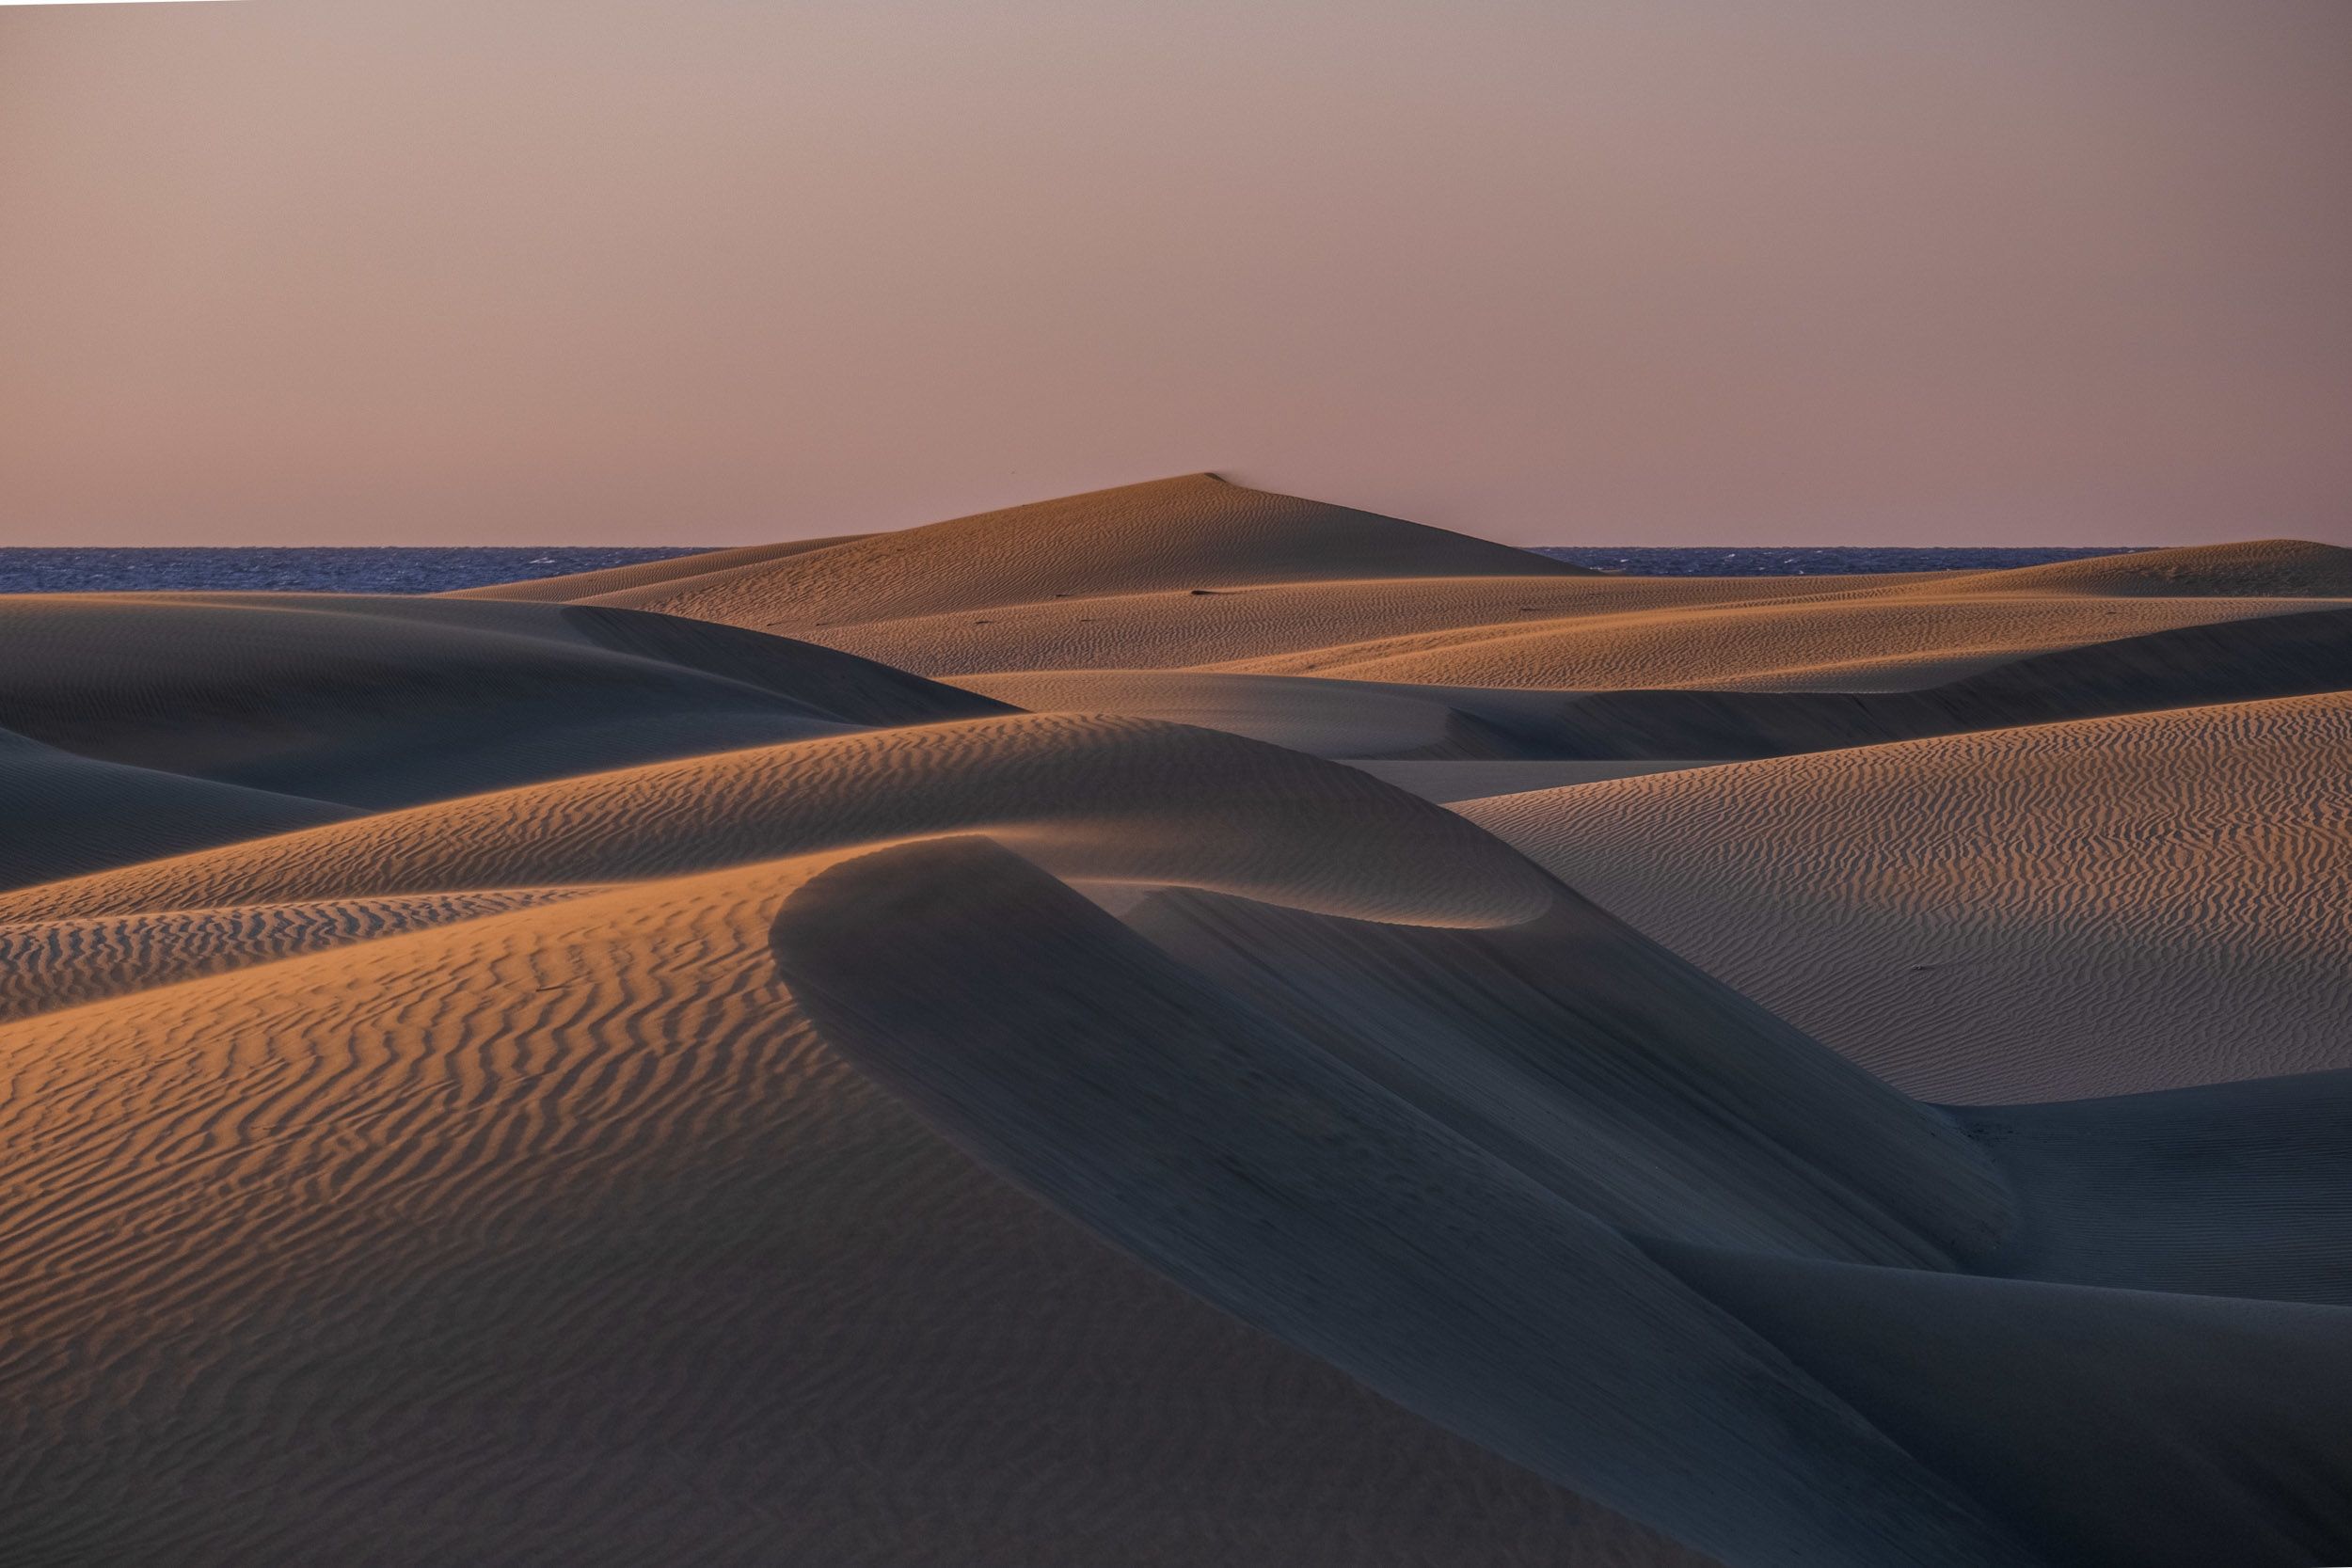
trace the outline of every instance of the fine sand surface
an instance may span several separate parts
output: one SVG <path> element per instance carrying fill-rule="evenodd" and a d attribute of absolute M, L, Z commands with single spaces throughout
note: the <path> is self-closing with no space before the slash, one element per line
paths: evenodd
<path fill-rule="evenodd" d="M 1901 578 L 1635 579 L 1585 572 L 1477 539 L 1195 475 L 889 532 L 750 547 L 436 598 L 204 594 L 0 598 L 0 990 L 1 1564 L 844 1565 L 882 1568 L 2312 1568 L 2352 1561 L 2352 554 L 2291 540 Z"/>
<path fill-rule="evenodd" d="M 2010 1101 L 2074 1098 L 2352 1066 L 2352 692 L 2026 727 L 1693 769 L 1464 804 L 1466 814 L 1611 910 L 1902 1087 L 1946 1100 Z"/>

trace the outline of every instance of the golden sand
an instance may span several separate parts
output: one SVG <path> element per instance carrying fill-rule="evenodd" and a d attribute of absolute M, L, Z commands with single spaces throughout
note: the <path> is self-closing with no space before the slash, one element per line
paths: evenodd
<path fill-rule="evenodd" d="M 1816 1568 L 2303 1567 L 2352 1560 L 2352 553 L 2283 540 L 1999 572 L 1836 578 L 1648 579 L 1595 575 L 1480 540 L 1196 475 L 885 533 L 756 547 L 427 599 L 210 594 L 0 599 L 0 794 L 14 832 L 0 852 L 0 1563 L 700 1565 Z"/>

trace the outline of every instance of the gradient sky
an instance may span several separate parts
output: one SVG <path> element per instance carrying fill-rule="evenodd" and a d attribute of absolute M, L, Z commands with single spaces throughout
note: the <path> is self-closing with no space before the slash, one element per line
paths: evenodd
<path fill-rule="evenodd" d="M 731 543 L 902 525 L 1194 468 L 1525 543 L 2167 543 L 2286 533 L 2352 543 L 2352 4 L 2344 0 L 244 0 L 244 4 L 0 7 L 0 543 Z"/>

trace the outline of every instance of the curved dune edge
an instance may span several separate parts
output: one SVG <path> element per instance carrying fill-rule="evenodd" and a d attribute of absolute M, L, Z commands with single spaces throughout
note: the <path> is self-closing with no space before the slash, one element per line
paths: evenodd
<path fill-rule="evenodd" d="M 350 808 L 318 800 L 80 756 L 0 729 L 0 887 L 1 891 L 270 834 L 291 832 L 356 816 Z"/>
<path fill-rule="evenodd" d="M 2345 1244 L 2352 1074 L 1963 1117 L 2024 1209 L 1998 1246 L 1961 1265 L 1837 1257 L 1859 1239 L 1813 1230 L 1836 1187 L 1783 1187 L 1725 1167 L 1673 1174 L 1674 1139 L 1713 1151 L 1769 1126 L 1773 1085 L 1835 1058 L 1804 1042 L 1764 1061 L 1720 1039 L 1639 968 L 1645 942 L 1589 911 L 1551 942 L 1599 942 L 1554 998 L 1598 1034 L 1547 1034 L 1572 1108 L 1616 1097 L 1595 1119 L 1645 1129 L 1645 1172 L 1606 1158 L 1581 1168 L 1584 1128 L 1541 1127 L 1507 1033 L 1528 1007 L 1483 975 L 1433 1013 L 1412 956 L 1485 957 L 1500 974 L 1534 973 L 1511 954 L 1532 929 L 1442 933 L 1377 926 L 1334 948 L 1348 922 L 1278 910 L 1222 932 L 1187 915 L 1143 941 L 1013 854 L 963 838 L 843 859 L 787 898 L 773 932 L 779 964 L 822 1035 L 983 1161 L 1201 1294 L 1518 1462 L 1643 1517 L 1733 1564 L 2120 1561 L 2192 1568 L 2226 1542 L 2235 1561 L 2303 1568 L 2352 1547 L 2338 1415 L 2352 1389 Z M 2037 1406 L 2010 1381 L 2069 1387 L 2079 1410 L 2135 1414 L 2062 1500 L 2049 1495 L 2047 1470 L 2090 1415 L 2012 1435 Z M 1818 1083 L 1799 1094 L 1817 1124 L 1789 1148 L 1832 1160 L 1879 1119 L 1869 1093 L 1826 1096 Z M 1931 1157 L 1902 1208 L 1933 1199 L 1986 1192 L 1979 1167 Z M 1906 1311 L 1934 1315 L 1953 1367 L 1915 1377 Z M 2095 1335 L 2103 1355 L 2053 1363 L 2048 1335 Z M 1163 950 L 1210 932 L 1216 979 Z M 1463 1024 L 1442 1071 L 1417 1069 L 1447 1018 Z M 2199 1323 L 2211 1332 L 2201 1368 L 2166 1367 Z M 1756 1204 L 1810 1223 L 1776 1237 L 1756 1227 Z M 1650 1061 L 1663 1094 L 1624 1098 Z M 1913 1125 L 1923 1155 L 1942 1136 L 1931 1115 Z M 2145 1507 L 2137 1487 L 2161 1473 L 2166 1502 Z M 1857 1161 L 1900 1185 L 1883 1152 Z M 1613 1037 L 1616 1064 L 1581 1060 Z M 1170 895 L 1214 911 L 1239 901 Z M 856 933 L 892 930 L 887 951 Z"/>
<path fill-rule="evenodd" d="M 2352 695 L 2331 693 L 2053 724 L 1765 760 L 1461 803 L 1455 808 L 1675 950 L 1911 1092 L 1963 1101 L 2044 1100 L 2157 1089 L 2352 1066 L 2352 986 L 2341 960 L 2352 939 L 2341 878 L 2352 859 Z"/>
<path fill-rule="evenodd" d="M 1219 662 L 1213 667 L 1238 673 L 1326 674 L 1357 680 L 1491 687 L 1600 689 L 1731 687 L 1763 690 L 1904 690 L 1937 685 L 2024 657 L 2131 636 L 2333 606 L 2329 598 L 2059 596 L 1956 585 L 1932 594 L 1922 589 L 1865 590 L 1848 596 L 1598 616 L 1463 628 Z"/>
<path fill-rule="evenodd" d="M 594 1568 L 876 1560 L 959 1568 L 1330 1564 L 1330 1568 L 1708 1568 L 1701 1559 L 1393 1408 L 1312 1359 L 1206 1307 L 976 1169 L 813 1037 L 775 977 L 768 931 L 785 897 L 834 856 L 724 869 L 449 925 L 0 1025 L 0 1060 L 12 1080 L 0 1143 L 7 1227 L 0 1494 L 13 1561 L 177 1562 L 203 1568 L 544 1560 Z"/>
<path fill-rule="evenodd" d="M 2352 689 L 2352 605 L 2312 610 L 2276 607 L 2259 617 L 2127 636 L 2030 657 L 2010 656 L 1999 667 L 1908 692 L 1814 693 L 1728 690 L 1549 691 L 1206 671 L 1084 671 L 956 676 L 956 684 L 1040 711 L 1119 712 L 1202 725 L 1333 758 L 1396 761 L 1721 761 L 1827 750 L 2017 726 Z"/>
<path fill-rule="evenodd" d="M 1787 1560 L 1836 1565 L 2030 1563 L 2025 1549 L 1731 1320 L 1721 1317 L 1602 1224 L 1174 963 L 1042 872 L 985 841 L 961 839 L 866 855 L 821 872 L 784 905 L 773 937 L 785 977 L 825 1037 L 978 1157 L 1211 1301 L 1329 1360 L 1381 1392 L 1550 1479 L 1578 1487 L 1735 1564 Z M 1705 1459 L 1661 1465 L 1669 1433 L 1701 1448 Z M 851 933 L 893 930 L 887 956 Z M 1562 1346 L 1597 1344 L 1606 1356 L 1566 1357 Z M 1041 958 L 1058 977 L 1036 983 Z"/>
<path fill-rule="evenodd" d="M 0 724 L 82 757 L 351 806 L 379 810 L 680 755 L 891 725 L 1003 715 L 1003 705 L 834 649 L 723 626 L 594 607 L 351 595 L 256 594 L 0 597 L 0 635 L 22 653 L 0 675 Z"/>
<path fill-rule="evenodd" d="M 1130 719 L 1025 715 L 847 736 L 660 763 L 424 806 L 0 895 L 0 923 L 93 917 L 140 911 L 645 879 L 844 846 L 982 825 L 1015 836 L 1066 875 L 1152 883 L 1196 881 L 1334 911 L 1440 924 L 1508 924 L 1537 914 L 1553 896 L 1549 879 L 1513 851 L 1454 815 L 1350 768 L 1222 734 Z"/>

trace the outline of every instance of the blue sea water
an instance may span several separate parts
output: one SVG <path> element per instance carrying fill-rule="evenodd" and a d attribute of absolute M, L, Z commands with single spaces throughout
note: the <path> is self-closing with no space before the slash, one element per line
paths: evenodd
<path fill-rule="evenodd" d="M 497 546 L 432 547 L 377 546 L 295 547 L 0 547 L 0 593 L 199 591 L 310 591 L 385 594 L 427 594 L 630 564 L 692 553 L 701 546 L 649 547 Z"/>
<path fill-rule="evenodd" d="M 572 546 L 116 548 L 115 547 L 0 547 L 0 593 L 192 591 L 321 591 L 386 594 L 424 594 L 612 567 L 690 554 L 704 546 L 585 547 Z M 1635 575 L 1691 576 L 1823 575 L 2010 567 L 2122 552 L 2099 548 L 1971 548 L 1745 546 L 1737 548 L 1606 546 L 1543 547 L 1534 552 L 1575 563 Z"/>

